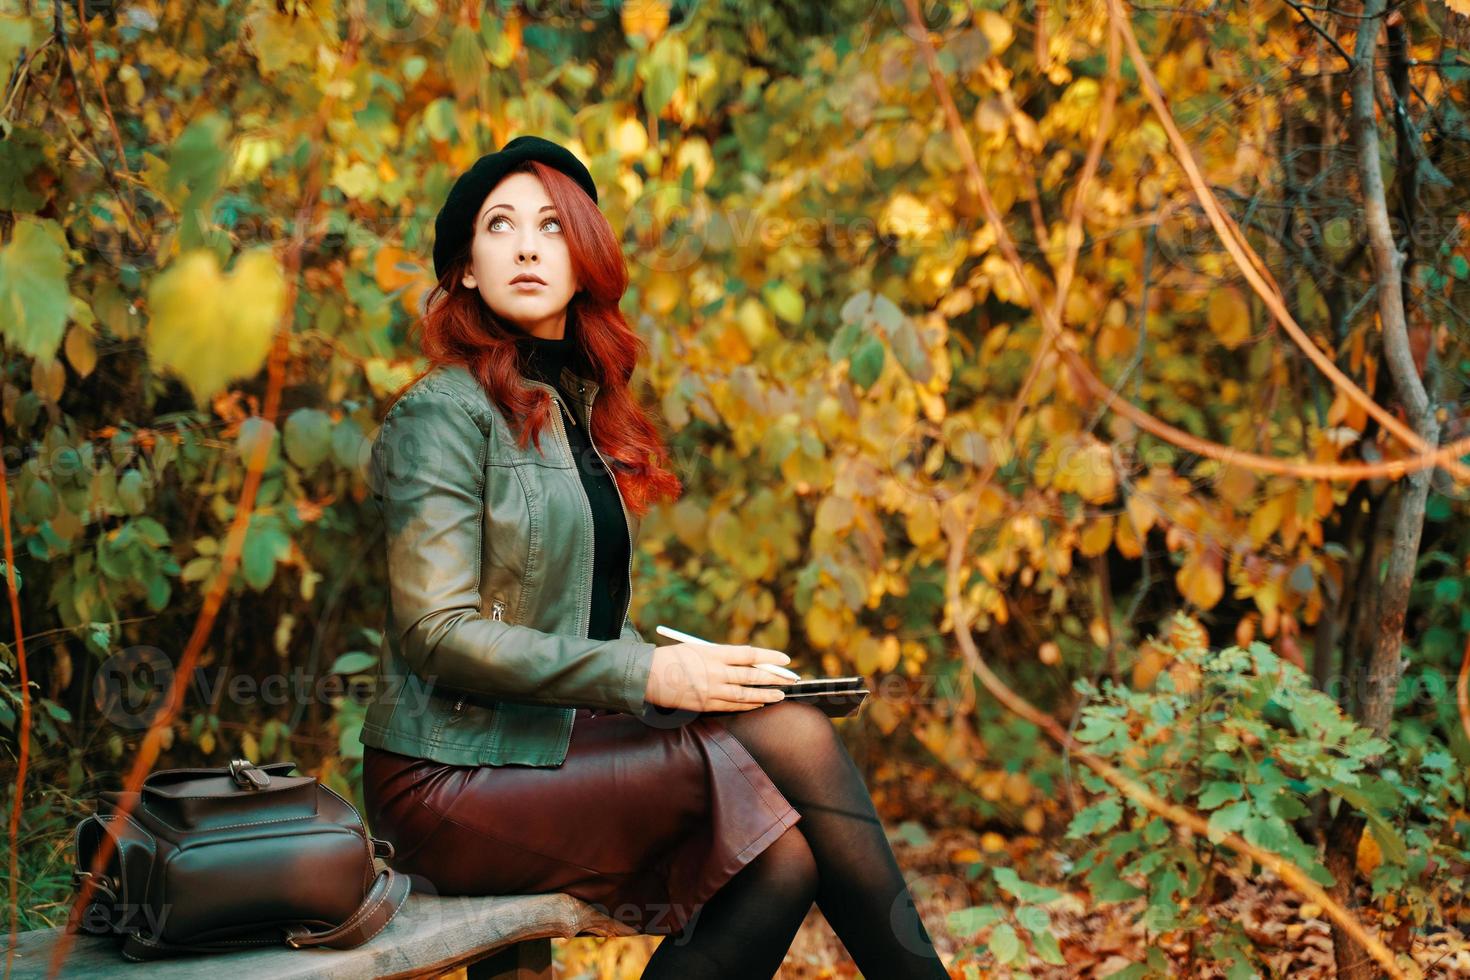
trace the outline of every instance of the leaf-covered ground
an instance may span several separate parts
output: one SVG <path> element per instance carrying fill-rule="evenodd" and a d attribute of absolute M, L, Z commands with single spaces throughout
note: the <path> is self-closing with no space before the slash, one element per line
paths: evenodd
<path fill-rule="evenodd" d="M 1002 836 L 990 829 L 936 826 L 946 808 L 915 793 L 926 781 L 900 778 L 874 789 L 899 862 L 908 876 L 917 906 L 952 977 L 1009 977 L 1019 975 L 976 953 L 977 938 L 952 934 L 947 925 L 948 913 L 995 899 L 988 872 L 970 880 L 965 871 L 982 854 L 988 864 L 1011 865 L 1025 872 L 1028 880 L 1061 888 L 1067 895 L 1050 912 L 1067 966 L 1048 966 L 1033 955 L 1029 975 L 1040 980 L 1087 980 L 1111 976 L 1142 960 L 1153 947 L 1167 955 L 1171 976 L 1212 980 L 1226 976 L 1223 966 L 1210 962 L 1207 951 L 1216 933 L 1149 935 L 1139 923 L 1145 900 L 1090 907 L 1087 894 L 1067 888 L 1069 883 L 1045 872 L 1058 865 L 1045 838 L 1029 835 Z M 1266 873 L 1223 868 L 1208 916 L 1221 929 L 1238 922 L 1261 960 L 1251 967 L 1256 977 L 1326 980 L 1335 976 L 1328 922 L 1320 911 Z M 623 980 L 637 977 L 660 940 L 637 936 L 612 940 L 590 937 L 556 942 L 556 976 L 573 980 Z M 812 908 L 778 973 L 783 980 L 819 980 L 862 977 L 818 909 Z M 1410 954 L 1426 978 L 1470 977 L 1470 938 L 1454 925 L 1409 933 L 1406 942 L 1390 939 L 1391 947 Z M 1380 911 L 1370 908 L 1358 910 L 1368 928 L 1377 930 Z"/>

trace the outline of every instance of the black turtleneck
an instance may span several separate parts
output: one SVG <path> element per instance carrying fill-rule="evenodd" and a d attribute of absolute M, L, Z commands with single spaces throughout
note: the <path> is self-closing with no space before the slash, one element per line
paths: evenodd
<path fill-rule="evenodd" d="M 616 486 L 610 473 L 590 443 L 579 413 L 572 415 L 578 402 L 561 382 L 562 369 L 567 366 L 580 375 L 572 321 L 569 317 L 566 332 L 560 340 L 527 335 L 520 338 L 522 374 L 550 384 L 562 394 L 561 415 L 575 463 L 592 512 L 594 541 L 593 558 L 593 583 L 588 638 L 602 640 L 617 639 L 621 633 L 629 563 L 628 528 Z"/>

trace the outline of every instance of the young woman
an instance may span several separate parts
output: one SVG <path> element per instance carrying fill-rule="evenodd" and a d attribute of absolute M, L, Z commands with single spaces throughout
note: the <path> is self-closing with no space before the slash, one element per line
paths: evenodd
<path fill-rule="evenodd" d="M 435 288 L 422 323 L 422 349 L 433 366 L 395 398 L 373 443 L 372 487 L 386 524 L 390 621 L 379 687 L 363 724 L 365 805 L 375 833 L 395 843 L 395 867 L 438 894 L 570 893 L 620 922 L 626 931 L 669 936 L 654 952 L 644 978 L 772 977 L 814 900 L 867 978 L 947 977 L 916 910 L 863 780 L 829 719 L 816 706 L 780 702 L 779 678 L 758 665 L 790 662 L 780 651 L 744 645 L 648 644 L 629 621 L 631 559 L 642 517 L 655 501 L 677 498 L 680 488 L 658 432 L 627 386 L 642 344 L 618 310 L 628 279 L 619 242 L 597 206 L 597 190 L 587 170 L 568 149 L 536 137 L 518 137 L 459 177 L 436 220 Z"/>

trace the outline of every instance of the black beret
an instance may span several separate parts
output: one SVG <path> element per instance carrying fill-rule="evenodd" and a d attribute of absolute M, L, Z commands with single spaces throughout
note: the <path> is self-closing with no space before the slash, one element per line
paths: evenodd
<path fill-rule="evenodd" d="M 436 218 L 433 257 L 436 278 L 440 278 L 453 260 L 472 240 L 474 220 L 486 197 L 509 171 L 525 160 L 535 160 L 548 165 L 572 177 L 596 204 L 598 198 L 597 189 L 588 170 L 572 152 L 555 142 L 533 135 L 522 135 L 513 139 L 498 151 L 486 154 L 456 180 Z"/>

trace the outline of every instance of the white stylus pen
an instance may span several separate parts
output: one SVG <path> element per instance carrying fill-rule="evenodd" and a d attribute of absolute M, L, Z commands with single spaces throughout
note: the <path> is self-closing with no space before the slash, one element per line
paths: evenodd
<path fill-rule="evenodd" d="M 660 624 L 655 628 L 655 632 L 666 637 L 680 642 L 702 644 L 708 644 L 712 642 Z M 800 681 L 800 675 L 776 664 L 760 663 L 754 665 L 791 681 Z"/>

